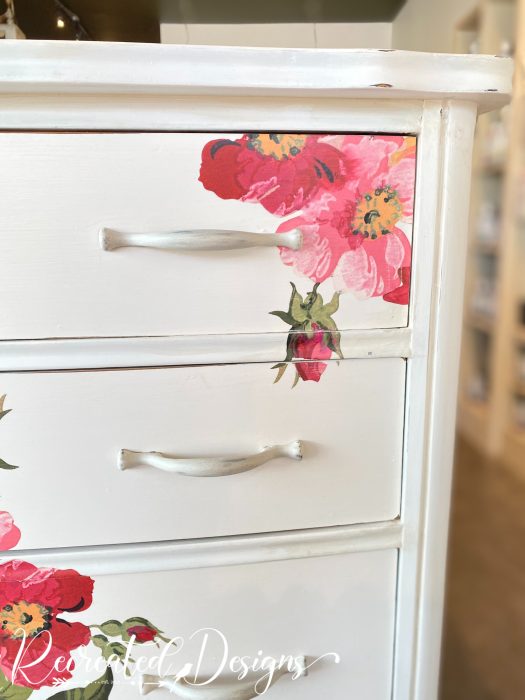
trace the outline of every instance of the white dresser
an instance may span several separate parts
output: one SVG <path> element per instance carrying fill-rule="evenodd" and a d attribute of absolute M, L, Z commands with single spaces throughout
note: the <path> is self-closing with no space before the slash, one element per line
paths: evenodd
<path fill-rule="evenodd" d="M 502 106 L 509 98 L 512 65 L 508 59 L 376 51 L 289 50 L 29 42 L 0 44 L 0 134 L 2 214 L 0 237 L 0 394 L 6 394 L 0 412 L 0 699 L 128 700 L 141 694 L 197 700 L 246 700 L 263 694 L 275 700 L 435 700 L 437 691 L 472 139 L 477 113 Z"/>

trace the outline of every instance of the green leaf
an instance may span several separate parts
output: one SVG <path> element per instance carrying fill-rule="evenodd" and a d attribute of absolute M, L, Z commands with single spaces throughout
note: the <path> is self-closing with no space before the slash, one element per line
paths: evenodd
<path fill-rule="evenodd" d="M 117 657 L 122 662 L 125 658 L 127 651 L 126 647 L 120 642 L 111 642 L 105 646 L 102 650 L 102 655 L 108 662 L 112 656 Z"/>
<path fill-rule="evenodd" d="M 0 411 L 0 419 L 1 419 L 6 415 L 12 411 L 12 409 L 8 409 Z"/>
<path fill-rule="evenodd" d="M 105 672 L 100 678 L 83 688 L 77 688 L 60 692 L 54 695 L 50 696 L 49 700 L 107 700 L 111 692 L 113 685 L 113 674 L 110 666 L 108 666 Z"/>
<path fill-rule="evenodd" d="M 300 376 L 296 369 L 296 373 L 294 381 L 291 388 L 295 388 L 295 387 L 299 381 L 300 377 Z"/>
<path fill-rule="evenodd" d="M 305 304 L 308 308 L 309 312 L 309 317 L 314 319 L 317 314 L 322 311 L 323 305 L 323 299 L 321 295 L 317 293 L 318 283 L 314 287 L 312 292 L 307 295 Z"/>
<path fill-rule="evenodd" d="M 270 315 L 275 315 L 287 324 L 291 326 L 295 325 L 295 320 L 288 312 L 282 311 L 272 311 L 271 310 Z"/>
<path fill-rule="evenodd" d="M 159 629 L 145 618 L 136 616 L 138 617 L 132 617 L 127 619 L 122 623 L 122 627 L 126 629 L 133 626 L 144 626 L 152 628 L 156 630 Z"/>
<path fill-rule="evenodd" d="M 111 636 L 120 636 L 122 632 L 123 628 L 122 623 L 116 620 L 108 620 L 98 626 L 101 631 L 106 635 Z"/>
<path fill-rule="evenodd" d="M 26 700 L 31 694 L 33 689 L 15 685 L 8 680 L 0 669 L 0 698 L 3 700 Z"/>
<path fill-rule="evenodd" d="M 338 330 L 335 322 L 330 315 L 324 313 L 324 309 L 318 313 L 315 319 L 312 319 L 319 325 L 330 330 Z"/>
<path fill-rule="evenodd" d="M 325 342 L 328 347 L 337 354 L 340 359 L 344 359 L 341 349 L 340 344 L 340 333 L 337 331 L 330 331 L 325 334 Z"/>
<path fill-rule="evenodd" d="M 99 648 L 104 649 L 108 643 L 109 642 L 108 638 L 104 635 L 100 634 L 95 634 L 97 635 L 92 635 L 91 640 L 95 646 Z"/>
<path fill-rule="evenodd" d="M 332 298 L 332 300 L 323 307 L 322 312 L 324 316 L 332 316 L 339 308 L 340 292 L 335 292 Z"/>
<path fill-rule="evenodd" d="M 338 332 L 337 326 L 335 322 L 332 318 L 328 317 L 324 317 L 317 321 L 318 325 L 323 329 L 332 332 Z"/>
<path fill-rule="evenodd" d="M 14 465 L 9 464 L 3 460 L 1 458 L 0 460 L 0 469 L 8 470 L 12 470 L 20 468 L 19 467 Z"/>
<path fill-rule="evenodd" d="M 315 331 L 311 320 L 309 320 L 305 323 L 304 330 L 304 331 L 308 339 L 312 339 L 315 335 Z"/>
<path fill-rule="evenodd" d="M 277 364 L 272 367 L 272 369 L 278 369 L 277 375 L 276 376 L 274 380 L 274 383 L 276 383 L 281 379 L 285 372 L 288 366 L 287 362 L 283 362 Z"/>
<path fill-rule="evenodd" d="M 285 362 L 290 362 L 293 358 L 295 354 L 295 348 L 296 338 L 298 330 L 303 331 L 303 325 L 299 326 L 294 326 L 291 330 L 287 337 Z"/>
<path fill-rule="evenodd" d="M 298 292 L 294 284 L 291 282 L 292 290 L 292 294 L 290 300 L 289 309 L 288 314 L 293 318 L 295 323 L 302 323 L 307 320 L 308 314 L 304 306 L 304 301 L 302 296 Z"/>
<path fill-rule="evenodd" d="M 311 317 L 313 321 L 326 328 L 337 330 L 337 327 L 334 321 L 331 317 L 339 309 L 339 300 L 340 294 L 336 292 L 329 303 L 319 308 L 316 307 L 315 313 L 311 313 Z"/>
<path fill-rule="evenodd" d="M 98 634 L 91 637 L 92 642 L 99 648 L 104 659 L 109 662 L 113 656 L 122 662 L 124 662 L 127 652 L 126 646 L 120 642 L 109 642 L 108 638 L 104 635 Z M 130 637 L 126 635 L 126 640 Z M 115 621 L 107 621 L 114 623 Z"/>

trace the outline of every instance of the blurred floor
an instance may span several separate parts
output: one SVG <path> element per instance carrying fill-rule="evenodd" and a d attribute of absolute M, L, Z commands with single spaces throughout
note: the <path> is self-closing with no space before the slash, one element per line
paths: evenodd
<path fill-rule="evenodd" d="M 488 462 L 466 443 L 460 440 L 457 447 L 455 481 L 453 496 L 447 596 L 445 619 L 442 679 L 440 700 L 525 700 L 525 484 L 497 465 Z"/>

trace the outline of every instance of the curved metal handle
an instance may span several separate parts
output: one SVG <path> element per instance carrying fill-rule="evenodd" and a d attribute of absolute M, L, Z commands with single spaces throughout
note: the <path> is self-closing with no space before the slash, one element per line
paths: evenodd
<path fill-rule="evenodd" d="M 249 456 L 237 458 L 176 458 L 157 452 L 141 452 L 124 449 L 120 450 L 119 468 L 123 470 L 139 466 L 149 466 L 166 471 L 194 477 L 214 477 L 232 475 L 251 470 L 271 460 L 282 457 L 298 460 L 302 459 L 302 446 L 300 441 L 295 441 L 288 444 L 265 447 L 258 453 Z"/>
<path fill-rule="evenodd" d="M 302 233 L 298 228 L 281 234 L 267 233 L 259 233 L 231 230 L 216 230 L 210 229 L 144 233 L 119 231 L 109 228 L 103 228 L 100 232 L 100 245 L 104 250 L 109 251 L 124 247 L 142 247 L 184 251 L 209 251 L 232 250 L 253 247 L 282 247 L 297 250 L 302 247 Z"/>
<path fill-rule="evenodd" d="M 183 678 L 176 676 L 162 677 L 145 673 L 140 680 L 140 695 L 145 695 L 159 688 L 167 689 L 172 694 L 184 700 L 249 700 L 260 696 L 257 692 L 255 679 L 237 681 L 230 684 L 221 683 L 220 685 L 211 683 L 207 685 L 197 685 L 191 684 Z M 292 674 L 297 678 L 307 676 L 306 657 L 295 658 L 292 669 L 284 668 L 275 671 L 268 688 L 272 686 L 285 675 Z"/>

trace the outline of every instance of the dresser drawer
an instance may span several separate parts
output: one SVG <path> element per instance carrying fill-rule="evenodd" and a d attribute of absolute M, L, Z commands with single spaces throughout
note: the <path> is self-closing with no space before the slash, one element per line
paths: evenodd
<path fill-rule="evenodd" d="M 394 136 L 269 134 L 136 133 L 6 133 L 0 134 L 2 161 L 10 175 L 2 187 L 3 210 L 0 246 L 2 264 L 0 338 L 29 338 L 259 332 L 286 331 L 289 327 L 313 324 L 341 329 L 401 327 L 407 324 L 408 283 L 410 275 L 411 224 L 415 166 L 415 137 Z M 218 251 L 144 248 L 137 245 L 226 247 L 253 243 L 253 239 L 238 243 L 232 231 L 272 234 L 279 230 L 284 236 L 256 237 L 257 247 Z M 310 314 L 298 308 L 299 298 L 306 302 L 319 294 L 327 308 L 320 301 Z M 294 313 L 287 315 L 291 300 L 291 282 L 297 289 Z M 183 240 L 161 234 L 177 230 L 190 231 Z M 192 230 L 213 230 L 206 237 Z M 102 228 L 120 232 L 101 235 Z M 145 236 L 125 238 L 131 231 Z M 110 248 L 128 242 L 132 247 Z"/>
<path fill-rule="evenodd" d="M 4 374 L 1 378 L 2 393 L 6 393 L 5 409 L 13 409 L 1 420 L 1 459 L 20 468 L 3 472 L 4 503 L 24 533 L 20 545 L 24 548 L 149 541 L 295 529 L 393 519 L 399 514 L 405 379 L 405 361 L 398 359 L 328 361 L 320 382 L 302 381 L 291 389 L 292 366 L 278 384 L 272 384 L 276 371 L 269 363 L 118 371 Z M 301 440 L 302 462 L 292 458 L 300 456 L 296 442 Z M 269 460 L 252 469 L 259 460 Z"/>
<path fill-rule="evenodd" d="M 93 590 L 85 574 L 70 570 L 61 579 L 58 591 L 28 583 L 31 574 L 37 578 L 33 565 L 0 565 L 0 576 L 20 577 L 21 581 L 5 587 L 13 599 L 6 603 L 15 609 L 21 584 L 31 610 L 51 607 L 51 614 L 75 624 L 64 636 L 65 625 L 52 618 L 49 633 L 58 645 L 65 635 L 60 651 L 66 658 L 82 639 L 86 646 L 72 651 L 76 666 L 71 674 L 59 674 L 37 663 L 25 670 L 29 683 L 45 676 L 48 684 L 57 676 L 70 678 L 57 688 L 42 687 L 33 694 L 34 700 L 42 700 L 63 689 L 83 687 L 103 676 L 105 663 L 101 655 L 112 642 L 114 651 L 123 655 L 129 644 L 127 631 L 140 641 L 155 637 L 159 645 L 133 642 L 128 667 L 131 675 L 127 678 L 119 661 L 112 663 L 114 684 L 110 700 L 128 700 L 139 695 L 142 671 L 149 670 L 151 676 L 177 675 L 187 663 L 187 678 L 192 680 L 198 669 L 200 682 L 219 677 L 188 695 L 155 688 L 155 677 L 144 678 L 149 697 L 182 697 L 244 700 L 256 696 L 249 693 L 234 695 L 233 688 L 239 687 L 234 675 L 242 670 L 239 656 L 247 666 L 258 670 L 248 676 L 251 686 L 259 679 L 260 694 L 267 683 L 270 659 L 307 657 L 308 675 L 293 680 L 290 674 L 284 675 L 262 695 L 275 700 L 304 700 L 360 698 L 374 700 L 389 700 L 391 695 L 396 584 L 397 551 L 391 550 L 275 562 L 150 573 L 95 576 Z M 8 675 L 18 645 L 12 643 L 0 666 Z M 76 601 L 75 611 L 60 611 L 64 589 L 67 589 L 67 607 Z M 218 681 L 226 691 L 222 696 L 208 695 Z M 160 662 L 159 657 L 172 639 L 176 641 Z M 60 575 L 40 572 L 40 578 L 53 579 Z M 260 663 L 266 658 L 266 670 L 260 671 Z M 97 647 L 88 637 L 96 634 Z"/>

